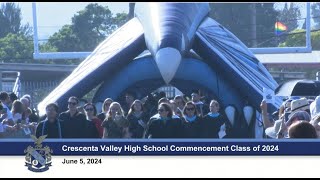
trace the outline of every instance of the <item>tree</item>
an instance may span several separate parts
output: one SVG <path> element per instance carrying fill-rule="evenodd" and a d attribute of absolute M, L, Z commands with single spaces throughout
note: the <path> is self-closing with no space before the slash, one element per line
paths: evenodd
<path fill-rule="evenodd" d="M 118 13 L 114 16 L 111 12 L 108 7 L 104 7 L 96 3 L 85 6 L 85 9 L 80 11 L 72 17 L 72 24 L 63 26 L 58 32 L 49 37 L 48 43 L 52 46 L 57 48 L 58 51 L 62 52 L 85 51 L 93 51 L 100 42 L 101 42 L 116 29 L 124 24 L 127 20 L 127 13 Z"/>
<path fill-rule="evenodd" d="M 298 47 L 305 46 L 306 44 L 306 35 L 305 30 L 299 29 L 295 29 L 291 34 L 293 35 L 288 35 L 285 41 L 285 42 L 280 44 L 279 47 Z M 315 32 L 311 32 L 311 45 L 313 50 L 320 50 L 320 40 L 319 42 L 320 36 L 320 31 L 313 31 Z"/>
<path fill-rule="evenodd" d="M 311 7 L 312 12 L 311 10 L 311 12 L 313 19 L 315 23 L 315 29 L 320 29 L 320 3 L 313 3 Z"/>
<path fill-rule="evenodd" d="M 301 13 L 299 7 L 294 3 L 290 3 L 290 7 L 288 9 L 288 3 L 285 3 L 284 9 L 280 11 L 280 15 L 278 19 L 278 20 L 287 26 L 287 32 L 289 32 L 294 30 L 299 27 L 298 21 L 300 17 L 301 19 Z"/>
<path fill-rule="evenodd" d="M 258 45 L 267 46 L 276 46 L 275 42 L 269 41 L 274 35 L 274 24 L 276 20 L 278 13 L 273 7 L 274 3 L 256 3 L 255 5 L 256 11 L 252 11 L 252 7 L 253 7 L 251 3 L 210 3 L 210 16 L 221 24 L 233 33 L 245 44 L 250 47 L 252 46 L 252 33 L 255 33 L 250 29 L 254 29 L 250 26 L 256 26 L 256 41 Z M 251 19 L 253 15 L 252 12 L 256 12 L 256 22 L 253 24 Z"/>
<path fill-rule="evenodd" d="M 274 47 L 278 46 L 278 43 L 274 37 L 274 25 L 276 21 L 276 17 L 278 16 L 279 12 L 274 9 L 274 3 L 258 3 L 257 6 L 257 12 L 261 12 L 257 14 L 257 22 L 260 22 L 257 26 L 257 31 L 258 47 Z"/>
<path fill-rule="evenodd" d="M 115 19 L 108 7 L 99 6 L 96 2 L 95 4 L 90 4 L 86 6 L 84 10 L 79 11 L 72 19 L 72 24 L 73 22 L 72 28 L 74 33 L 80 40 L 80 47 L 79 51 L 91 51 L 103 40 L 109 35 L 117 28 L 119 24 L 123 23 L 122 19 L 126 20 L 127 15 L 123 17 L 123 14 L 118 14 Z"/>
<path fill-rule="evenodd" d="M 80 51 L 81 47 L 80 41 L 79 37 L 75 34 L 71 25 L 64 25 L 59 31 L 50 36 L 48 42 L 45 44 L 49 44 L 46 46 L 50 46 L 55 47 L 55 49 L 59 52 L 67 52 Z"/>
<path fill-rule="evenodd" d="M 30 28 L 29 24 L 23 25 L 21 23 L 21 10 L 17 4 L 13 3 L 5 3 L 1 5 L 0 12 L 0 22 L 1 26 L 0 31 L 0 38 L 2 38 L 6 36 L 10 33 L 17 34 L 19 33 L 24 35 L 30 37 L 32 32 L 31 27 Z"/>
<path fill-rule="evenodd" d="M 32 52 L 33 54 L 33 45 L 32 41 L 28 40 L 24 35 L 20 34 L 14 34 L 10 33 L 5 36 L 6 37 L 0 39 L 0 56 L 1 61 L 5 62 L 14 63 L 30 63 L 33 57 Z"/>

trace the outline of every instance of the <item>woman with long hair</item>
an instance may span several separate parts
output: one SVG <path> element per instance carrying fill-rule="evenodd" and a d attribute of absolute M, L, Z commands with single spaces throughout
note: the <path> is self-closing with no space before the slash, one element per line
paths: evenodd
<path fill-rule="evenodd" d="M 187 138 L 200 138 L 201 136 L 201 132 L 202 128 L 201 123 L 203 123 L 202 119 L 198 114 L 196 106 L 192 101 L 190 101 L 186 103 L 183 110 L 184 126 L 184 137 Z"/>
<path fill-rule="evenodd" d="M 90 124 L 91 133 L 89 133 L 89 136 L 98 138 L 102 138 L 103 134 L 103 130 L 102 125 L 101 127 L 102 121 L 98 118 L 96 117 L 97 111 L 95 106 L 91 103 L 88 103 L 83 106 L 88 124 L 89 126 Z M 88 123 L 91 122 L 92 122 L 94 126 L 95 127 L 91 128 L 91 123 Z"/>
<path fill-rule="evenodd" d="M 180 120 L 182 119 L 172 118 L 173 114 L 172 110 L 169 104 L 166 103 L 162 103 L 158 106 L 158 110 L 159 116 L 155 116 L 151 118 L 146 129 L 144 137 L 147 138 L 182 138 L 183 136 L 183 122 Z"/>
<path fill-rule="evenodd" d="M 143 104 L 140 100 L 135 100 L 132 104 L 129 110 L 127 118 L 129 122 L 129 130 L 132 135 L 132 138 L 143 138 L 143 134 L 147 125 L 149 119 L 147 115 L 144 111 Z"/>
<path fill-rule="evenodd" d="M 107 113 L 106 119 L 103 121 L 102 126 L 104 129 L 103 138 L 130 138 L 131 136 L 130 132 L 129 131 L 129 121 L 125 118 L 123 109 L 122 109 L 121 105 L 117 102 L 112 102 L 114 103 L 111 103 L 109 110 Z"/>
<path fill-rule="evenodd" d="M 102 112 L 97 115 L 97 116 L 102 122 L 106 117 L 106 115 L 109 110 L 110 106 L 113 101 L 111 98 L 106 98 L 108 99 L 105 99 L 102 105 Z"/>

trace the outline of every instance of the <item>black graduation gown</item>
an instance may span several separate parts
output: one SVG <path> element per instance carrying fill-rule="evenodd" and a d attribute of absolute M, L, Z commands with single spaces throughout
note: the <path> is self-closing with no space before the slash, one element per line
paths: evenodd
<path fill-rule="evenodd" d="M 151 118 L 147 126 L 147 128 L 145 132 L 144 138 L 181 138 L 184 136 L 183 125 L 183 120 L 175 118 L 170 118 L 166 120 L 162 120 L 159 118 Z"/>
<path fill-rule="evenodd" d="M 143 135 L 146 127 L 140 124 L 139 122 L 141 119 L 143 124 L 144 122 L 145 126 L 146 126 L 148 122 L 149 119 L 146 113 L 143 112 L 140 116 L 141 117 L 136 117 L 135 115 L 131 114 L 128 115 L 127 118 L 129 122 L 129 130 L 131 134 L 131 138 L 143 138 Z"/>
<path fill-rule="evenodd" d="M 64 132 L 65 138 L 88 138 L 87 131 L 89 129 L 85 128 L 87 127 L 87 123 L 86 116 L 83 114 L 79 112 L 77 112 L 72 118 L 69 111 L 65 111 L 67 112 L 62 112 L 59 117 L 60 120 L 63 121 L 64 125 Z"/>
<path fill-rule="evenodd" d="M 46 139 L 47 138 L 62 138 L 64 137 L 63 131 L 64 126 L 63 122 L 57 119 L 53 122 L 49 122 L 47 119 L 39 123 L 36 129 L 36 137 L 38 138 L 43 135 L 47 135 Z M 59 128 L 59 124 L 57 123 L 60 123 L 60 127 L 61 137 L 60 137 Z M 43 128 L 44 125 L 44 130 Z"/>
<path fill-rule="evenodd" d="M 219 138 L 219 136 L 218 134 L 220 130 L 220 127 L 224 124 L 228 125 L 227 124 L 227 121 L 225 117 L 222 115 L 221 114 L 217 117 L 212 117 L 207 114 L 208 115 L 205 115 L 203 119 L 204 121 L 202 129 L 203 129 L 202 133 L 202 137 L 205 138 Z"/>
<path fill-rule="evenodd" d="M 204 125 L 201 125 L 204 123 L 202 118 L 198 116 L 197 116 L 195 120 L 191 122 L 187 121 L 188 120 L 184 119 L 184 138 L 201 138 L 202 129 Z"/>

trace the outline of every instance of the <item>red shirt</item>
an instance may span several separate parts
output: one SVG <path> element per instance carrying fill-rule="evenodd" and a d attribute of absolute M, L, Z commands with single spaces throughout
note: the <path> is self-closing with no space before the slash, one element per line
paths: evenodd
<path fill-rule="evenodd" d="M 101 126 L 102 122 L 99 118 L 96 117 L 91 120 L 95 125 L 98 131 L 100 139 L 101 137 L 102 139 L 103 133 L 103 127 Z"/>

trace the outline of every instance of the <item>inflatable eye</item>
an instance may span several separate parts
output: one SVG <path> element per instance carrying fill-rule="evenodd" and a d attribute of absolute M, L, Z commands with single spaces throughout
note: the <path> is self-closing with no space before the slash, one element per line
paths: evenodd
<path fill-rule="evenodd" d="M 253 118 L 254 110 L 252 106 L 245 106 L 243 109 L 243 111 L 244 117 L 248 125 L 250 125 L 251 122 Z"/>
<path fill-rule="evenodd" d="M 225 113 L 232 126 L 233 126 L 236 118 L 235 116 L 236 110 L 234 106 L 227 106 L 225 109 Z"/>

